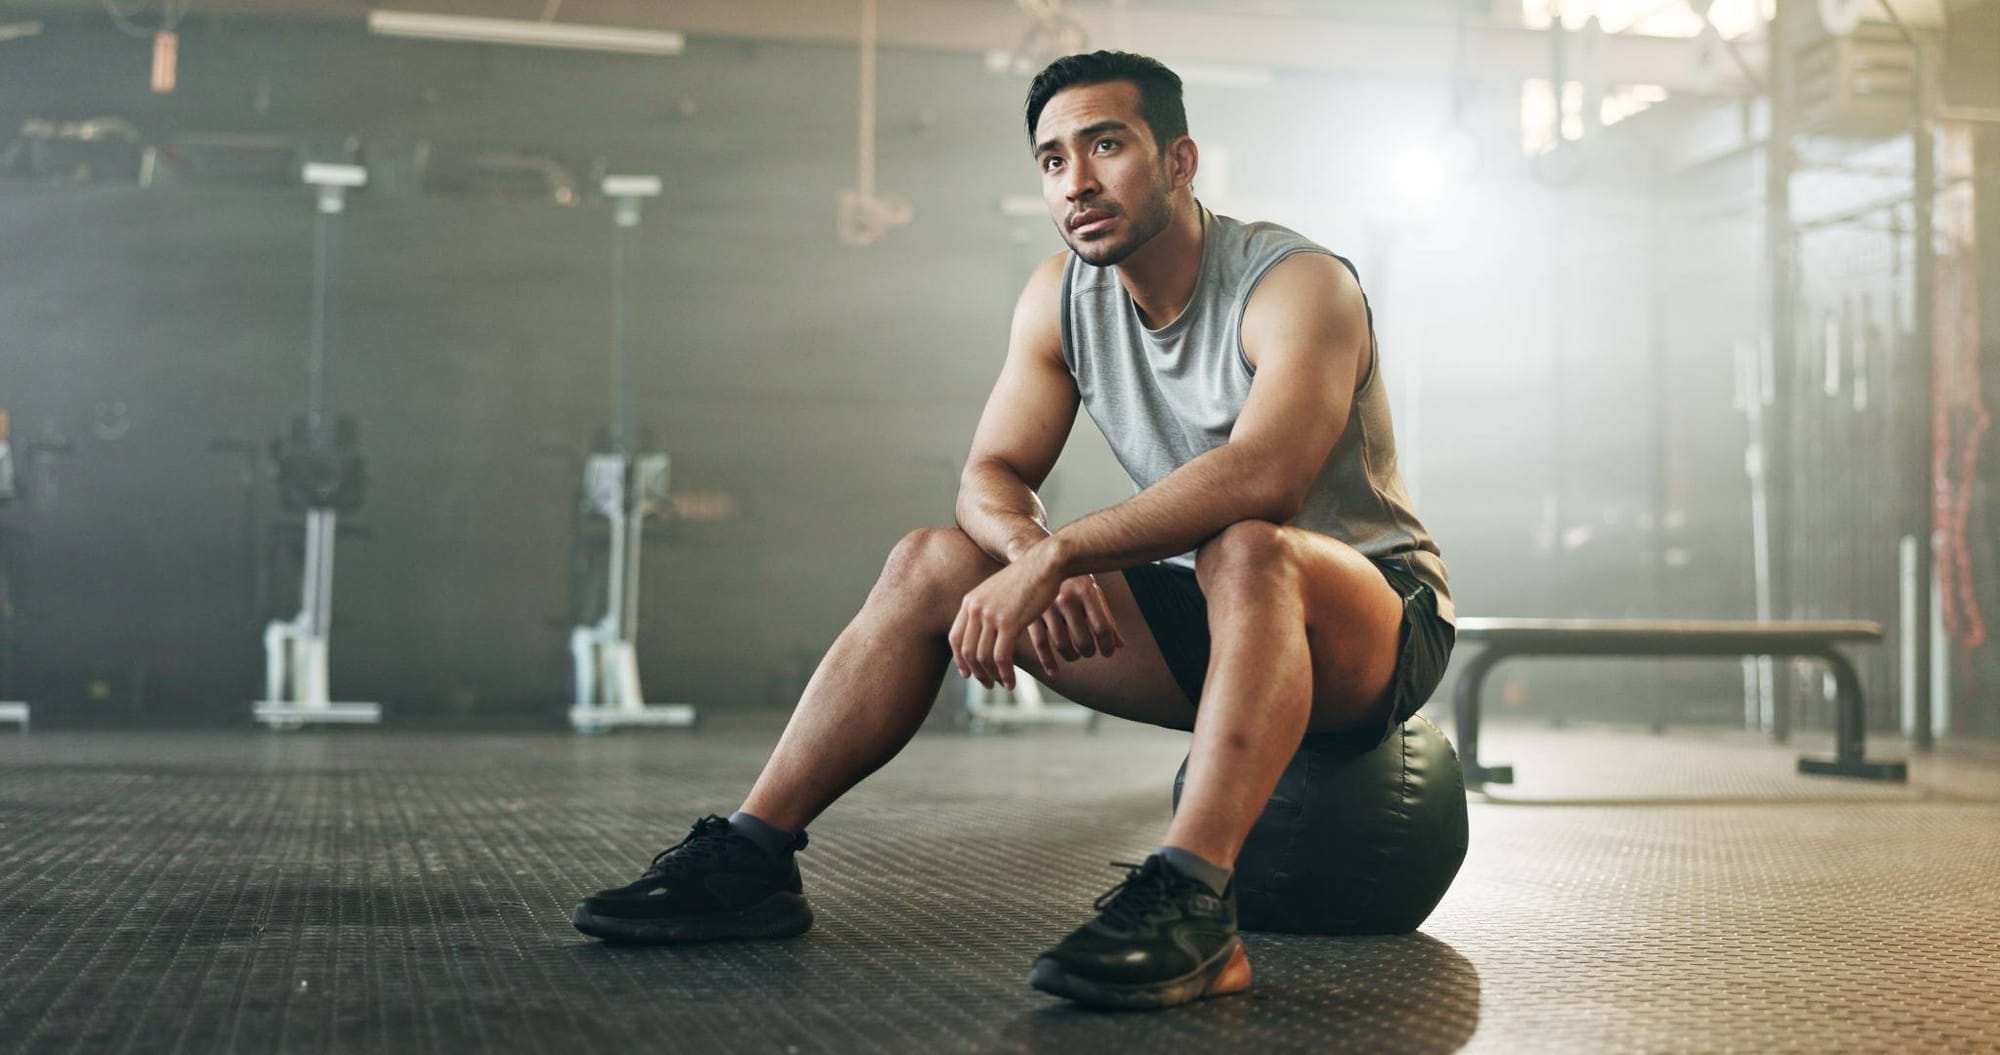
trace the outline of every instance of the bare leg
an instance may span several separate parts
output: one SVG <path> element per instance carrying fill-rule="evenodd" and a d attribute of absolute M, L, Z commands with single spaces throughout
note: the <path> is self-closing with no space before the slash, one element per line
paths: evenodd
<path fill-rule="evenodd" d="M 947 635 L 964 595 L 1001 568 L 957 528 L 930 528 L 912 533 L 893 551 L 865 605 L 833 645 L 813 675 L 781 740 L 741 809 L 778 827 L 801 830 L 849 789 L 887 762 L 907 744 L 931 707 L 951 659 Z M 1016 648 L 1017 661 L 1065 697 L 1116 716 L 1178 729 L 1190 728 L 1195 710 L 1178 687 L 1121 574 L 1097 576 L 1126 645 L 1115 653 L 1069 661 L 1053 676 L 1040 669 L 1025 635 Z"/>
<path fill-rule="evenodd" d="M 779 828 L 802 830 L 836 799 L 899 753 L 920 726 L 937 696 L 951 654 L 946 636 L 962 596 L 1001 567 L 964 539 L 963 546 L 946 537 L 957 529 L 923 529 L 905 537 L 892 552 L 866 602 L 819 664 L 769 761 L 741 809 Z"/>
<path fill-rule="evenodd" d="M 1180 805 L 1165 841 L 1230 869 L 1306 731 L 1334 731 L 1378 719 L 1394 669 L 1401 618 L 1401 601 L 1368 559 L 1334 540 L 1254 521 L 1231 526 L 1198 554 L 1198 569 L 1209 610 L 1211 657 L 1197 718 Z"/>
<path fill-rule="evenodd" d="M 1218 867 L 1233 868 L 1240 846 L 1261 814 L 1278 779 L 1295 752 L 1307 726 L 1312 700 L 1312 678 L 1302 608 L 1291 571 L 1270 567 L 1241 577 L 1219 591 L 1204 585 L 1211 612 L 1211 657 L 1189 755 L 1181 802 L 1164 842 L 1195 853 Z M 1232 609 L 1229 618 L 1217 620 L 1217 609 Z"/>
<path fill-rule="evenodd" d="M 1200 564 L 1212 632 L 1210 667 L 1199 714 L 1179 691 L 1121 576 L 1099 575 L 1128 646 L 1114 655 L 1066 663 L 1052 676 L 1040 670 L 1023 638 L 1016 660 L 1066 697 L 1107 713 L 1184 730 L 1192 713 L 1195 732 L 1181 806 L 1166 841 L 1229 868 L 1305 732 L 1348 728 L 1372 716 L 1393 671 L 1401 603 L 1367 559 L 1332 539 L 1250 521 L 1226 530 L 1202 549 Z M 869 597 L 817 668 L 772 756 L 741 809 L 783 829 L 803 829 L 839 797 L 900 752 L 921 725 L 936 697 L 951 658 L 946 636 L 963 595 L 1001 568 L 955 527 L 914 531 L 894 549 Z"/>

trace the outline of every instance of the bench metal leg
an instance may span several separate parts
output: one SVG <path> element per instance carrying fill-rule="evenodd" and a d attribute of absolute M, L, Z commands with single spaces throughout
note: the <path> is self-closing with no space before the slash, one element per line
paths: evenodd
<path fill-rule="evenodd" d="M 1795 681 L 1788 657 L 1763 655 L 1755 657 L 1755 661 L 1760 665 L 1758 677 L 1762 678 L 1762 665 L 1769 664 L 1771 675 L 1768 685 L 1760 685 L 1760 692 L 1767 687 L 1772 695 L 1771 706 L 1771 736 L 1773 743 L 1781 745 L 1789 743 L 1792 732 L 1792 709 L 1787 703 L 1791 699 L 1787 690 Z"/>
<path fill-rule="evenodd" d="M 1479 760 L 1480 716 L 1481 692 L 1485 678 L 1495 664 L 1507 654 L 1489 645 L 1474 654 L 1461 672 L 1454 691 L 1454 721 L 1462 769 L 1466 786 L 1475 789 L 1485 784 L 1511 784 L 1514 780 L 1513 766 L 1509 765 L 1485 766 Z"/>
<path fill-rule="evenodd" d="M 1837 650 L 1829 649 L 1815 657 L 1825 662 L 1835 679 L 1837 711 L 1837 739 L 1836 756 L 1832 759 L 1817 759 L 1802 757 L 1798 760 L 1798 772 L 1805 774 L 1839 776 L 1898 782 L 1907 782 L 1907 763 L 1902 761 L 1870 761 L 1866 759 L 1866 725 L 1865 702 L 1859 678 L 1850 661 Z"/>

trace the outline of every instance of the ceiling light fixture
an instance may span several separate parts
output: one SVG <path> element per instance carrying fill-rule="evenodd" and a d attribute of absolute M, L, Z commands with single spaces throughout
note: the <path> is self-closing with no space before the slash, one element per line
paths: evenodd
<path fill-rule="evenodd" d="M 685 49 L 685 36 L 678 32 L 643 30 L 609 26 L 473 17 L 378 9 L 370 12 L 367 20 L 369 31 L 377 35 L 434 40 L 589 50 L 652 55 L 680 55 Z"/>

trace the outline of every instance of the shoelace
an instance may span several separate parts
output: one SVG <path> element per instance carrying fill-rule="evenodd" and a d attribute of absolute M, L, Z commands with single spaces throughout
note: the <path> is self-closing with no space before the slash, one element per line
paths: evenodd
<path fill-rule="evenodd" d="M 731 830 L 727 819 L 711 815 L 697 821 L 687 837 L 679 843 L 660 852 L 652 861 L 647 874 L 663 874 L 680 871 L 694 865 L 712 862 L 721 856 Z"/>
<path fill-rule="evenodd" d="M 1111 866 L 1129 869 L 1126 878 L 1096 900 L 1094 907 L 1101 911 L 1105 922 L 1119 929 L 1128 930 L 1135 928 L 1169 900 L 1174 890 L 1174 879 L 1164 862 L 1154 858 L 1143 864 L 1127 862 L 1111 862 Z"/>

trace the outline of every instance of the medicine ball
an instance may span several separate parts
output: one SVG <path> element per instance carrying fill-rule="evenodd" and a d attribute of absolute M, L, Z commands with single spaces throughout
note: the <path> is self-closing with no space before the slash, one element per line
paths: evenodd
<path fill-rule="evenodd" d="M 1437 727 L 1420 715 L 1411 718 L 1376 745 L 1346 734 L 1307 737 L 1288 765 L 1238 857 L 1235 874 L 1240 927 L 1244 930 L 1337 935 L 1401 934 L 1415 930 L 1439 903 L 1465 858 L 1468 836 L 1467 807 L 1461 768 L 1452 747 Z M 1186 772 L 1185 759 L 1173 785 L 1173 801 L 1177 809 Z"/>

